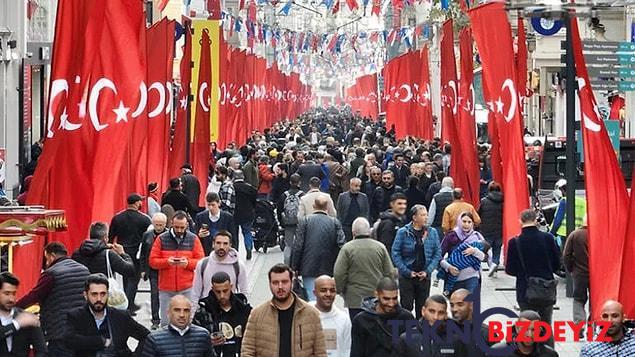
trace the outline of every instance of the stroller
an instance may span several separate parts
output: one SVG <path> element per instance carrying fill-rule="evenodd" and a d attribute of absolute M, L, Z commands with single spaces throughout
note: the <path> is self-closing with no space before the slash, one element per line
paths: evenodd
<path fill-rule="evenodd" d="M 281 249 L 284 249 L 284 240 L 281 236 L 280 231 L 275 212 L 275 208 L 273 204 L 267 200 L 263 200 L 259 199 L 256 204 L 255 209 L 255 217 L 253 225 L 254 248 L 257 252 L 261 247 L 263 250 L 263 254 L 267 252 L 268 248 L 280 245 Z"/>

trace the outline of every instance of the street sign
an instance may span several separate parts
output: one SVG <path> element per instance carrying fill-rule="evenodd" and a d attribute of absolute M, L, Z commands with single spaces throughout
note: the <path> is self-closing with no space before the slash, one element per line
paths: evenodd
<path fill-rule="evenodd" d="M 591 87 L 595 90 L 610 90 L 631 91 L 635 91 L 635 82 L 631 81 L 615 81 L 595 80 L 591 80 Z"/>
<path fill-rule="evenodd" d="M 607 66 L 609 67 L 588 67 L 587 69 L 590 77 L 609 78 L 635 78 L 635 68 L 631 69 L 632 68 L 618 68 Z"/>
<path fill-rule="evenodd" d="M 584 54 L 586 64 L 603 64 L 626 65 L 635 65 L 635 55 L 621 54 Z"/>
<path fill-rule="evenodd" d="M 601 41 L 582 41 L 583 51 L 594 51 L 617 52 L 635 52 L 635 43 L 629 42 L 602 41 Z"/>

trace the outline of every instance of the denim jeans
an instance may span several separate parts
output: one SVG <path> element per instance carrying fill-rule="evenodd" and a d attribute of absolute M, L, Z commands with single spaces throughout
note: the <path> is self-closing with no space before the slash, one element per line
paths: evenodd
<path fill-rule="evenodd" d="M 473 277 L 468 279 L 456 282 L 450 294 L 455 291 L 462 288 L 467 290 L 478 298 L 480 299 L 480 281 L 478 277 Z"/>
<path fill-rule="evenodd" d="M 491 248 L 491 254 L 492 260 L 494 264 L 499 265 L 500 263 L 500 259 L 502 244 L 502 240 L 498 239 L 490 239 L 489 237 L 485 237 L 485 240 L 490 244 Z"/>
<path fill-rule="evenodd" d="M 302 281 L 307 294 L 308 301 L 315 301 L 316 299 L 315 295 L 314 294 L 315 281 L 316 277 L 306 277 L 302 276 Z"/>
<path fill-rule="evenodd" d="M 250 251 L 253 249 L 253 241 L 252 228 L 253 222 L 248 222 L 244 223 L 238 224 L 242 232 L 244 239 L 245 250 Z"/>
<path fill-rule="evenodd" d="M 285 245 L 284 252 L 283 257 L 284 255 L 284 263 L 290 266 L 291 262 L 291 255 L 296 231 L 298 226 L 287 226 L 284 230 L 284 241 Z"/>

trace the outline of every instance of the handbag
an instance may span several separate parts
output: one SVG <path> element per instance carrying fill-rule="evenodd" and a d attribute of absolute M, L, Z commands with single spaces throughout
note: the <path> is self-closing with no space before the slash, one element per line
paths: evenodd
<path fill-rule="evenodd" d="M 525 296 L 529 304 L 541 307 L 544 306 L 554 305 L 556 303 L 557 287 L 557 280 L 553 279 L 546 279 L 539 277 L 531 277 L 527 275 L 527 270 L 524 262 L 524 258 L 520 246 L 520 241 L 517 237 L 516 245 L 520 260 L 521 265 L 524 271 L 527 282 L 527 288 L 525 294 Z M 552 271 L 551 263 L 548 261 L 549 268 Z"/>
<path fill-rule="evenodd" d="M 120 310 L 126 310 L 128 307 L 128 300 L 123 289 L 120 284 L 116 279 L 112 271 L 110 262 L 109 255 L 110 250 L 106 250 L 106 259 L 108 279 L 109 284 L 108 293 L 108 306 Z"/>
<path fill-rule="evenodd" d="M 293 278 L 293 283 L 292 290 L 297 296 L 306 301 L 308 301 L 308 296 L 305 288 L 303 285 L 302 281 L 297 276 Z"/>

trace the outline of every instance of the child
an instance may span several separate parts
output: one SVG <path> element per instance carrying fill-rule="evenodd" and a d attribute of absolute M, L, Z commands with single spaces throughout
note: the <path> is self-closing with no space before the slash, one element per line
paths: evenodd
<path fill-rule="evenodd" d="M 481 261 L 476 257 L 472 255 L 464 255 L 462 252 L 471 247 L 478 249 L 484 253 L 489 255 L 490 246 L 486 241 L 482 240 L 483 241 L 474 241 L 470 243 L 465 242 L 456 247 L 450 254 L 447 260 L 449 264 L 455 267 L 460 271 L 471 266 L 474 270 L 480 270 Z M 449 296 L 456 282 L 457 277 L 449 273 L 445 273 L 445 278 L 444 295 Z"/>

